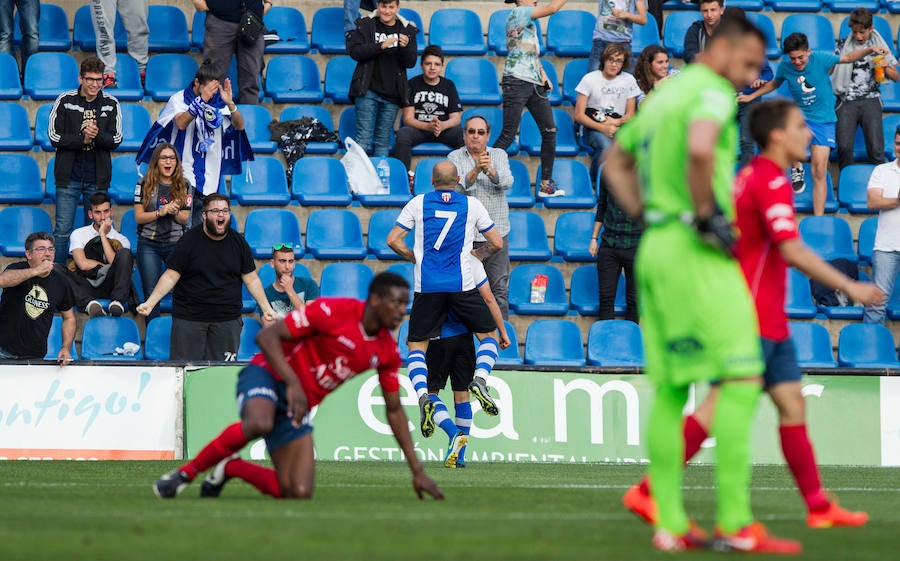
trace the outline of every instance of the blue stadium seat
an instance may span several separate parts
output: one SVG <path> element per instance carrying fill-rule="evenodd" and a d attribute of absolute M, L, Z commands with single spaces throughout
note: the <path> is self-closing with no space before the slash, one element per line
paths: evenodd
<path fill-rule="evenodd" d="M 647 23 L 643 25 L 633 24 L 633 34 L 631 46 L 632 55 L 636 57 L 648 46 L 653 45 L 661 45 L 661 40 L 657 23 L 655 18 L 651 13 L 647 13 Z"/>
<path fill-rule="evenodd" d="M 284 165 L 282 161 L 272 156 L 257 156 L 254 161 L 245 163 L 252 177 L 252 182 L 248 182 L 247 173 L 232 176 L 231 185 L 231 198 L 243 206 L 265 205 L 286 206 L 291 202 L 291 196 L 287 183 Z"/>
<path fill-rule="evenodd" d="M 797 32 L 803 33 L 807 36 L 811 50 L 830 54 L 834 52 L 835 44 L 835 37 L 833 28 L 830 20 L 822 14 L 816 13 L 806 14 L 801 13 L 788 15 L 782 23 L 781 32 L 782 41 L 792 33 Z"/>
<path fill-rule="evenodd" d="M 589 254 L 589 244 L 594 224 L 595 213 L 590 211 L 576 211 L 563 213 L 557 217 L 554 235 L 554 254 L 560 256 L 567 262 L 593 262 L 597 259 Z"/>
<path fill-rule="evenodd" d="M 29 116 L 25 107 L 17 102 L 1 102 L 0 107 L 0 150 L 9 151 L 30 151 L 33 147 L 33 142 L 31 136 Z M 3 170 L 4 175 L 8 170 Z"/>
<path fill-rule="evenodd" d="M 779 12 L 821 12 L 822 8 L 820 0 L 765 0 L 771 6 L 774 11 Z M 782 37 L 788 36 L 784 32 L 782 27 Z"/>
<path fill-rule="evenodd" d="M 174 93 L 183 91 L 193 80 L 199 67 L 197 61 L 189 55 L 181 54 L 158 54 L 149 59 L 146 69 L 146 80 L 145 85 L 146 93 L 155 101 L 167 102 Z"/>
<path fill-rule="evenodd" d="M 140 360 L 144 357 L 141 351 L 134 355 L 116 354 L 115 348 L 122 348 L 125 343 L 141 344 L 140 333 L 134 320 L 125 316 L 119 317 L 96 317 L 88 319 L 84 324 L 80 360 Z"/>
<path fill-rule="evenodd" d="M 880 89 L 882 100 L 882 104 L 884 112 L 900 112 L 900 87 L 896 86 L 899 83 L 888 80 L 880 85 Z M 891 143 L 885 145 L 885 151 L 893 152 L 893 129 L 890 133 L 892 138 Z M 888 131 L 884 131 L 884 135 L 888 135 Z"/>
<path fill-rule="evenodd" d="M 549 81 L 552 85 L 552 88 L 549 94 L 551 105 L 556 106 L 561 105 L 563 101 L 563 98 L 560 84 L 554 65 L 549 59 L 541 58 L 541 63 Z"/>
<path fill-rule="evenodd" d="M 77 9 L 74 17 L 73 28 L 73 45 L 80 50 L 93 53 L 96 49 L 96 39 L 89 5 L 83 5 Z M 125 51 L 127 48 L 127 34 L 120 18 L 117 12 L 115 19 L 113 34 L 117 51 Z"/>
<path fill-rule="evenodd" d="M 117 86 L 114 91 L 109 90 L 120 102 L 127 101 L 141 101 L 144 97 L 144 92 L 140 77 L 140 72 L 136 61 L 126 54 L 119 52 L 116 56 L 116 74 Z"/>
<path fill-rule="evenodd" d="M 336 262 L 326 264 L 322 271 L 321 285 L 321 297 L 348 297 L 366 300 L 368 292 L 368 287 L 374 276 L 372 269 L 363 263 L 349 262 Z"/>
<path fill-rule="evenodd" d="M 663 43 L 672 58 L 683 58 L 684 54 L 684 41 L 688 28 L 696 21 L 702 19 L 698 11 L 688 11 L 684 12 L 671 12 L 665 18 L 663 29 Z M 689 9 L 693 8 L 690 4 Z"/>
<path fill-rule="evenodd" d="M 502 101 L 502 94 L 500 90 L 496 69 L 493 63 L 486 58 L 466 57 L 461 57 L 449 61 L 446 66 L 445 76 L 455 83 L 461 103 L 465 105 L 499 105 Z"/>
<path fill-rule="evenodd" d="M 553 177 L 560 189 L 565 190 L 565 196 L 549 197 L 542 197 L 538 193 L 538 200 L 548 208 L 570 208 L 575 209 L 592 208 L 596 205 L 596 201 L 587 166 L 577 159 L 557 159 L 554 164 Z M 541 178 L 541 169 L 539 165 L 536 178 Z"/>
<path fill-rule="evenodd" d="M 809 163 L 803 163 L 805 174 L 805 189 L 800 193 L 794 195 L 794 207 L 797 212 L 804 213 L 813 213 L 812 195 L 813 191 L 813 179 L 811 167 Z M 827 172 L 826 177 L 827 186 L 826 193 L 825 213 L 836 213 L 839 207 L 837 199 L 835 197 L 831 174 Z"/>
<path fill-rule="evenodd" d="M 48 334 L 47 349 L 44 359 L 49 360 L 56 360 L 62 347 L 62 317 L 58 314 L 53 316 L 50 330 Z M 73 359 L 77 357 L 74 341 L 73 341 L 70 350 L 70 355 Z"/>
<path fill-rule="evenodd" d="M 568 320 L 536 320 L 528 327 L 526 335 L 524 357 L 524 364 L 547 366 L 585 366 L 586 362 L 580 329 L 577 324 Z"/>
<path fill-rule="evenodd" d="M 265 105 L 249 104 L 237 104 L 238 109 L 245 122 L 245 131 L 254 154 L 273 154 L 277 149 L 277 142 L 270 140 L 271 133 L 268 126 L 272 119 L 269 109 Z"/>
<path fill-rule="evenodd" d="M 179 6 L 157 5 L 149 5 L 148 10 L 148 26 L 150 31 L 148 41 L 149 51 L 154 53 L 163 52 L 188 52 L 191 48 L 191 41 L 188 33 L 187 20 L 185 14 Z"/>
<path fill-rule="evenodd" d="M 558 268 L 549 264 L 525 264 L 514 267 L 510 273 L 509 292 L 509 304 L 510 310 L 517 314 L 540 315 L 564 315 L 568 312 L 569 304 L 566 295 L 565 283 L 562 274 Z M 548 276 L 548 282 L 544 303 L 530 303 L 531 283 L 538 274 Z"/>
<path fill-rule="evenodd" d="M 237 361 L 249 361 L 255 354 L 259 352 L 259 348 L 255 340 L 257 334 L 262 329 L 262 325 L 257 319 L 250 317 L 244 317 L 240 338 L 237 356 Z"/>
<path fill-rule="evenodd" d="M 857 244 L 860 263 L 864 265 L 872 263 L 871 262 L 877 228 L 878 217 L 874 216 L 864 219 L 860 225 L 858 232 L 858 242 Z"/>
<path fill-rule="evenodd" d="M 49 52 L 39 52 L 30 56 L 26 64 L 24 75 L 24 93 L 35 100 L 55 100 L 62 92 L 78 88 L 78 66 L 74 58 L 67 53 Z"/>
<path fill-rule="evenodd" d="M 346 104 L 350 104 L 349 93 L 349 89 L 352 76 L 356 66 L 356 63 L 350 56 L 332 56 L 328 61 L 326 66 L 324 82 L 324 97 L 335 103 Z"/>
<path fill-rule="evenodd" d="M 121 117 L 122 135 L 123 139 L 116 151 L 121 152 L 136 152 L 141 146 L 147 133 L 151 127 L 153 122 L 147 109 L 144 105 L 136 103 L 119 103 Z"/>
<path fill-rule="evenodd" d="M 663 9 L 669 12 L 684 11 L 697 11 L 697 5 L 679 0 L 666 0 L 663 5 Z"/>
<path fill-rule="evenodd" d="M 398 11 L 398 15 L 414 25 L 417 29 L 416 38 L 417 53 L 421 55 L 426 45 L 427 45 L 425 37 L 425 27 L 419 13 L 412 9 L 408 8 L 400 8 Z"/>
<path fill-rule="evenodd" d="M 298 258 L 304 254 L 302 242 L 300 225 L 297 216 L 288 209 L 253 209 L 247 215 L 245 222 L 245 229 L 244 236 L 251 248 L 254 257 L 258 259 L 266 259 L 271 258 L 274 244 L 289 242 L 294 244 L 294 253 Z"/>
<path fill-rule="evenodd" d="M 297 8 L 288 6 L 272 6 L 264 16 L 263 20 L 267 29 L 277 31 L 280 41 L 265 46 L 265 54 L 303 54 L 309 52 L 310 46 L 304 17 L 302 12 Z"/>
<path fill-rule="evenodd" d="M 885 153 L 885 157 L 886 161 L 890 161 L 895 158 L 893 149 L 894 143 L 894 139 L 896 132 L 900 126 L 900 114 L 889 114 L 883 116 L 883 129 Z"/>
<path fill-rule="evenodd" d="M 849 225 L 846 220 L 837 216 L 809 216 L 800 221 L 799 232 L 804 242 L 824 259 L 829 261 L 841 258 L 850 260 L 855 263 L 859 260 L 853 245 L 853 236 Z"/>
<path fill-rule="evenodd" d="M 72 44 L 69 30 L 70 28 L 65 10 L 60 6 L 54 4 L 44 3 L 40 7 L 40 12 L 38 28 L 39 33 L 38 50 L 42 52 L 51 51 L 68 52 L 71 48 Z M 14 33 L 14 40 L 17 45 L 21 43 L 21 33 L 19 20 L 20 14 L 16 11 L 13 27 Z"/>
<path fill-rule="evenodd" d="M 869 214 L 877 212 L 870 209 L 867 204 L 867 187 L 869 178 L 875 166 L 870 164 L 854 164 L 844 168 L 840 173 L 838 198 L 841 207 L 845 208 L 852 213 L 858 213 Z"/>
<path fill-rule="evenodd" d="M 837 13 L 842 13 L 851 12 L 857 8 L 864 8 L 876 14 L 881 8 L 879 0 L 823 0 L 823 4 L 832 12 Z"/>
<path fill-rule="evenodd" d="M 44 194 L 40 177 L 41 173 L 37 162 L 31 155 L 23 154 L 14 154 L 0 153 L 0 169 L 2 173 L 0 177 L 0 204 L 23 204 L 40 205 L 44 198 Z M 0 104 L 0 112 L 4 106 L 9 104 Z"/>
<path fill-rule="evenodd" d="M 20 80 L 18 64 L 15 58 L 8 54 L 4 53 L 0 53 L 0 100 L 17 100 L 21 98 L 23 92 Z"/>
<path fill-rule="evenodd" d="M 599 284 L 596 265 L 583 265 L 578 267 L 573 271 L 570 281 L 570 308 L 583 316 L 599 314 Z M 625 280 L 624 274 L 620 274 L 617 283 L 614 304 L 614 315 L 622 316 L 626 313 Z"/>
<path fill-rule="evenodd" d="M 581 148 L 575 135 L 575 125 L 568 112 L 560 108 L 553 108 L 553 116 L 557 130 L 556 139 L 556 148 L 555 155 L 560 156 L 577 156 Z M 530 111 L 526 111 L 522 116 L 519 138 L 521 148 L 533 156 L 539 156 L 541 151 L 541 138 L 540 131 Z"/>
<path fill-rule="evenodd" d="M 481 106 L 477 107 L 471 107 L 463 111 L 461 122 L 462 127 L 470 116 L 480 116 L 488 121 L 491 128 L 487 144 L 488 146 L 492 146 L 498 138 L 502 130 L 502 107 L 496 107 Z M 517 140 L 514 140 L 506 150 L 508 155 L 515 155 L 520 151 L 520 146 Z"/>
<path fill-rule="evenodd" d="M 291 190 L 293 198 L 305 206 L 348 206 L 352 201 L 348 185 L 346 172 L 340 160 L 331 157 L 321 156 L 306 156 L 296 161 L 293 169 Z"/>
<path fill-rule="evenodd" d="M 638 324 L 627 320 L 612 320 L 596 321 L 590 328 L 587 345 L 587 364 L 606 367 L 643 367 L 645 362 L 642 333 Z"/>
<path fill-rule="evenodd" d="M 874 27 L 891 48 L 894 52 L 896 50 L 895 46 L 894 35 L 888 20 L 881 16 L 875 15 L 873 17 L 873 25 Z M 849 21 L 849 16 L 844 18 L 841 22 L 838 33 L 838 39 L 842 40 L 850 34 Z"/>
<path fill-rule="evenodd" d="M 423 158 L 416 164 L 414 184 L 414 195 L 419 195 L 433 191 L 433 186 L 431 182 L 432 172 L 433 168 L 436 163 L 445 160 L 442 158 L 432 158 Z"/>
<path fill-rule="evenodd" d="M 429 44 L 437 45 L 441 47 L 445 55 L 484 55 L 487 51 L 482 30 L 483 28 L 479 16 L 473 11 L 466 9 L 438 9 L 432 15 L 429 25 Z M 459 88 L 461 82 L 454 80 Z"/>
<path fill-rule="evenodd" d="M 763 33 L 766 39 L 766 56 L 770 59 L 781 59 L 782 53 L 778 43 L 774 24 L 771 18 L 766 13 L 759 13 L 751 12 L 746 14 L 749 20 L 755 24 Z M 729 8 L 735 4 L 729 2 Z"/>
<path fill-rule="evenodd" d="M 364 259 L 367 253 L 367 249 L 364 243 L 360 221 L 356 214 L 352 211 L 340 209 L 319 209 L 310 213 L 308 220 L 306 234 L 306 250 L 318 259 Z"/>
<path fill-rule="evenodd" d="M 563 83 L 562 87 L 564 100 L 574 105 L 577 98 L 577 93 L 575 89 L 582 78 L 586 75 L 589 61 L 587 58 L 577 58 L 570 61 L 565 65 L 563 75 Z"/>
<path fill-rule="evenodd" d="M 517 159 L 509 159 L 509 164 L 513 179 L 513 185 L 507 193 L 507 203 L 510 208 L 533 208 L 535 204 L 534 189 L 525 163 Z"/>
<path fill-rule="evenodd" d="M 415 265 L 407 261 L 402 261 L 404 262 L 395 263 L 387 267 L 386 271 L 400 275 L 407 281 L 410 287 L 410 291 L 411 295 L 407 307 L 406 314 L 410 313 L 413 299 L 412 294 L 415 288 L 415 284 L 414 273 Z"/>
<path fill-rule="evenodd" d="M 132 253 L 136 255 L 138 240 L 137 229 L 137 225 L 134 213 L 133 205 L 121 214 L 121 221 L 118 230 L 122 234 L 129 240 Z M 141 275 L 135 274 L 133 278 L 139 279 Z M 166 296 L 170 298 L 170 294 Z M 153 286 L 149 288 L 152 290 Z"/>
<path fill-rule="evenodd" d="M 324 98 L 317 64 L 312 58 L 302 55 L 280 55 L 270 59 L 267 66 L 265 85 L 265 94 L 277 103 L 320 103 Z"/>
<path fill-rule="evenodd" d="M 766 7 L 764 0 L 732 0 L 728 3 L 728 7 L 738 7 L 742 9 L 746 12 L 756 12 L 764 10 Z"/>
<path fill-rule="evenodd" d="M 382 260 L 399 260 L 403 258 L 397 254 L 387 245 L 386 240 L 388 234 L 393 228 L 400 213 L 400 209 L 385 209 L 373 212 L 369 220 L 367 241 L 368 239 L 368 253 Z M 405 241 L 410 248 L 414 248 L 414 235 L 411 230 L 407 235 Z"/>
<path fill-rule="evenodd" d="M 880 324 L 864 324 L 860 323 L 845 325 L 840 331 L 838 347 L 838 362 L 840 367 L 861 368 L 900 368 L 894 343 L 893 336 L 888 328 Z"/>
<path fill-rule="evenodd" d="M 46 103 L 39 106 L 35 112 L 34 135 L 34 145 L 39 147 L 44 151 L 56 151 L 50 142 L 48 134 L 49 122 L 49 117 L 53 103 Z"/>
<path fill-rule="evenodd" d="M 581 10 L 562 10 L 550 16 L 547 26 L 547 51 L 557 56 L 574 57 L 584 57 L 589 55 L 592 45 L 592 35 L 596 22 L 596 14 Z"/>
<path fill-rule="evenodd" d="M 355 106 L 350 105 L 341 112 L 338 130 L 338 135 L 342 142 L 345 138 L 349 137 L 355 139 L 356 135 L 356 115 Z M 396 139 L 395 132 L 392 127 L 390 131 L 390 151 L 393 152 Z M 372 145 L 364 147 L 370 155 L 372 152 Z"/>
<path fill-rule="evenodd" d="M 403 163 L 395 158 L 390 157 L 386 158 L 390 169 L 390 193 L 386 195 L 378 195 L 353 193 L 353 198 L 359 201 L 364 207 L 382 207 L 386 206 L 397 207 L 402 207 L 410 200 L 409 185 L 407 170 Z M 372 157 L 371 159 L 373 166 L 377 166 L 379 162 L 380 158 Z"/>
<path fill-rule="evenodd" d="M 407 340 L 408 334 L 408 320 L 404 320 L 398 329 L 397 337 L 398 351 L 401 361 L 405 364 L 407 360 L 409 351 Z"/>
<path fill-rule="evenodd" d="M 30 233 L 41 231 L 46 232 L 53 232 L 52 222 L 48 213 L 39 207 L 25 206 L 11 206 L 0 210 L 0 253 L 8 257 L 25 257 L 24 241 Z"/>
<path fill-rule="evenodd" d="M 788 270 L 786 289 L 786 295 L 785 310 L 788 316 L 793 319 L 810 319 L 815 317 L 817 313 L 817 308 L 812 297 L 809 280 L 798 270 L 792 268 Z"/>
<path fill-rule="evenodd" d="M 509 347 L 500 350 L 495 364 L 505 366 L 513 366 L 523 364 L 523 360 L 519 350 L 518 337 L 514 327 L 509 321 L 504 321 L 509 339 L 511 343 Z M 476 350 L 477 348 L 477 338 L 475 338 Z"/>
<path fill-rule="evenodd" d="M 279 116 L 279 120 L 283 122 L 300 119 L 307 116 L 317 119 L 325 128 L 331 131 L 335 130 L 334 123 L 330 112 L 325 107 L 318 105 L 292 105 L 284 108 Z M 307 142 L 306 154 L 333 154 L 337 152 L 339 146 L 338 142 Z"/>
<path fill-rule="evenodd" d="M 191 42 L 193 50 L 202 52 L 205 38 L 205 20 L 206 12 L 195 11 L 193 16 L 191 28 Z"/>
<path fill-rule="evenodd" d="M 126 205 L 129 207 L 133 206 L 135 189 L 140 177 L 133 155 L 122 155 L 112 158 L 111 182 L 108 192 L 114 203 L 118 205 Z"/>
<path fill-rule="evenodd" d="M 170 344 L 172 324 L 172 317 L 168 315 L 164 316 L 159 316 L 151 320 L 147 325 L 145 337 L 144 354 L 145 360 L 165 361 L 169 360 L 170 354 Z"/>
<path fill-rule="evenodd" d="M 837 365 L 834 359 L 830 336 L 827 329 L 823 325 L 811 322 L 790 322 L 790 331 L 795 346 L 798 365 L 802 368 L 832 368 Z"/>
<path fill-rule="evenodd" d="M 514 211 L 509 213 L 510 228 L 509 237 L 509 257 L 511 261 L 548 261 L 552 256 L 548 243 L 548 238 L 543 218 L 538 213 L 527 211 Z"/>
<path fill-rule="evenodd" d="M 325 7 L 317 10 L 313 17 L 311 28 L 311 48 L 322 54 L 344 54 L 346 47 L 343 24 L 344 15 L 342 7 Z"/>
<path fill-rule="evenodd" d="M 510 9 L 501 9 L 492 12 L 489 20 L 487 38 L 488 50 L 494 54 L 500 56 L 506 56 L 508 53 L 506 34 L 506 22 L 511 11 Z M 536 26 L 540 47 L 540 53 L 544 54 L 544 42 L 541 30 L 541 24 L 540 20 L 533 20 Z"/>

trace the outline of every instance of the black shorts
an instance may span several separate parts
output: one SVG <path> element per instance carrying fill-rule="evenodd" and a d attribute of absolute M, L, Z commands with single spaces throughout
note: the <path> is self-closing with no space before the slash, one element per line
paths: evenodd
<path fill-rule="evenodd" d="M 476 288 L 468 291 L 456 293 L 449 292 L 443 293 L 415 293 L 409 321 L 408 342 L 420 342 L 435 339 L 440 336 L 442 326 L 448 312 L 452 309 L 457 317 L 471 333 L 492 333 L 497 327 L 487 305 Z"/>
<path fill-rule="evenodd" d="M 451 382 L 451 390 L 456 391 L 467 391 L 469 383 L 473 381 L 476 364 L 476 354 L 473 336 L 469 333 L 435 340 L 430 342 L 426 355 L 426 364 L 428 369 L 427 386 L 429 393 L 436 393 L 445 388 L 448 377 Z"/>

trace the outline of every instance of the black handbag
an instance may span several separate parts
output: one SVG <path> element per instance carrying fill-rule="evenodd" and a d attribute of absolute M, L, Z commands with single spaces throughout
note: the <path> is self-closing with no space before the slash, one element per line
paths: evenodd
<path fill-rule="evenodd" d="M 242 10 L 240 25 L 241 40 L 248 45 L 254 45 L 265 31 L 265 26 L 260 16 L 254 12 L 247 9 L 243 1 L 241 4 Z"/>

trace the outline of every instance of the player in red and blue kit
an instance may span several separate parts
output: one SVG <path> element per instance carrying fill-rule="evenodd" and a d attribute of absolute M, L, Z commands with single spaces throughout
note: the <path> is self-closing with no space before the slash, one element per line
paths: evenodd
<path fill-rule="evenodd" d="M 261 350 L 238 375 L 237 398 L 241 421 L 231 425 L 199 452 L 193 460 L 160 478 L 154 486 L 154 492 L 162 498 L 175 498 L 198 474 L 215 467 L 201 487 L 201 497 L 218 497 L 228 479 L 235 477 L 245 480 L 263 493 L 278 498 L 311 498 L 314 485 L 314 448 L 308 412 L 345 381 L 367 370 L 376 369 L 385 400 L 387 419 L 413 474 L 413 487 L 421 500 L 424 492 L 438 499 L 444 498 L 441 491 L 427 475 L 415 455 L 406 417 L 400 402 L 397 372 L 401 362 L 391 333 L 403 320 L 409 297 L 409 286 L 401 276 L 391 273 L 381 273 L 372 280 L 366 302 L 342 298 L 320 298 L 259 332 L 257 342 Z M 264 436 L 275 469 L 242 460 L 237 453 L 251 441 Z"/>
<path fill-rule="evenodd" d="M 762 153 L 737 175 L 735 188 L 737 223 L 740 235 L 735 252 L 755 301 L 765 362 L 764 385 L 779 412 L 782 451 L 808 509 L 807 525 L 814 528 L 864 525 L 868 518 L 866 512 L 852 512 L 844 509 L 822 489 L 813 449 L 807 433 L 801 378 L 785 310 L 787 266 L 794 266 L 811 278 L 833 289 L 843 290 L 851 300 L 863 303 L 883 301 L 885 295 L 873 284 L 854 281 L 828 264 L 800 240 L 794 214 L 792 187 L 785 174 L 791 162 L 805 154 L 811 134 L 801 111 L 792 101 L 782 99 L 759 103 L 750 113 L 750 130 Z M 686 461 L 698 452 L 709 431 L 718 388 L 713 385 L 707 397 L 694 413 L 686 418 L 684 428 Z M 630 488 L 623 499 L 625 505 L 643 519 L 652 522 L 657 515 L 646 477 L 641 483 Z M 741 549 L 738 545 L 723 543 L 723 548 Z"/>

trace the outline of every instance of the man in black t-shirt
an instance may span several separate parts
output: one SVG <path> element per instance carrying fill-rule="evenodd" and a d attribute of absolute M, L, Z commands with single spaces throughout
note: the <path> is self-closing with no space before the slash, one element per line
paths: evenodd
<path fill-rule="evenodd" d="M 0 303 L 0 359 L 43 359 L 47 352 L 48 335 L 51 328 L 54 310 L 59 310 L 62 317 L 62 345 L 56 358 L 61 365 L 69 363 L 72 359 L 70 352 L 75 337 L 76 321 L 73 308 L 74 300 L 70 286 L 61 273 L 54 269 L 54 237 L 48 232 L 37 232 L 29 235 L 25 242 L 26 261 L 11 263 L 0 275 L 0 286 L 3 290 Z"/>
<path fill-rule="evenodd" d="M 463 146 L 464 140 L 461 125 L 462 108 L 454 82 L 440 75 L 444 68 L 444 56 L 442 50 L 437 45 L 430 45 L 424 49 L 421 59 L 422 74 L 409 80 L 409 94 L 406 105 L 403 109 L 403 126 L 398 130 L 395 155 L 409 170 L 411 162 L 411 151 L 414 146 L 427 142 L 439 142 L 453 149 Z M 412 185 L 412 170 L 410 170 L 410 182 Z"/>
<path fill-rule="evenodd" d="M 264 289 L 257 275 L 251 250 L 243 236 L 230 227 L 231 217 L 228 197 L 215 193 L 204 198 L 203 205 L 203 223 L 183 234 L 167 261 L 167 268 L 146 301 L 137 307 L 138 313 L 146 316 L 163 297 L 174 288 L 170 360 L 235 361 L 237 356 L 242 326 L 242 309 L 241 284 L 245 284 L 267 319 L 275 320 L 276 315 L 265 295 Z"/>

